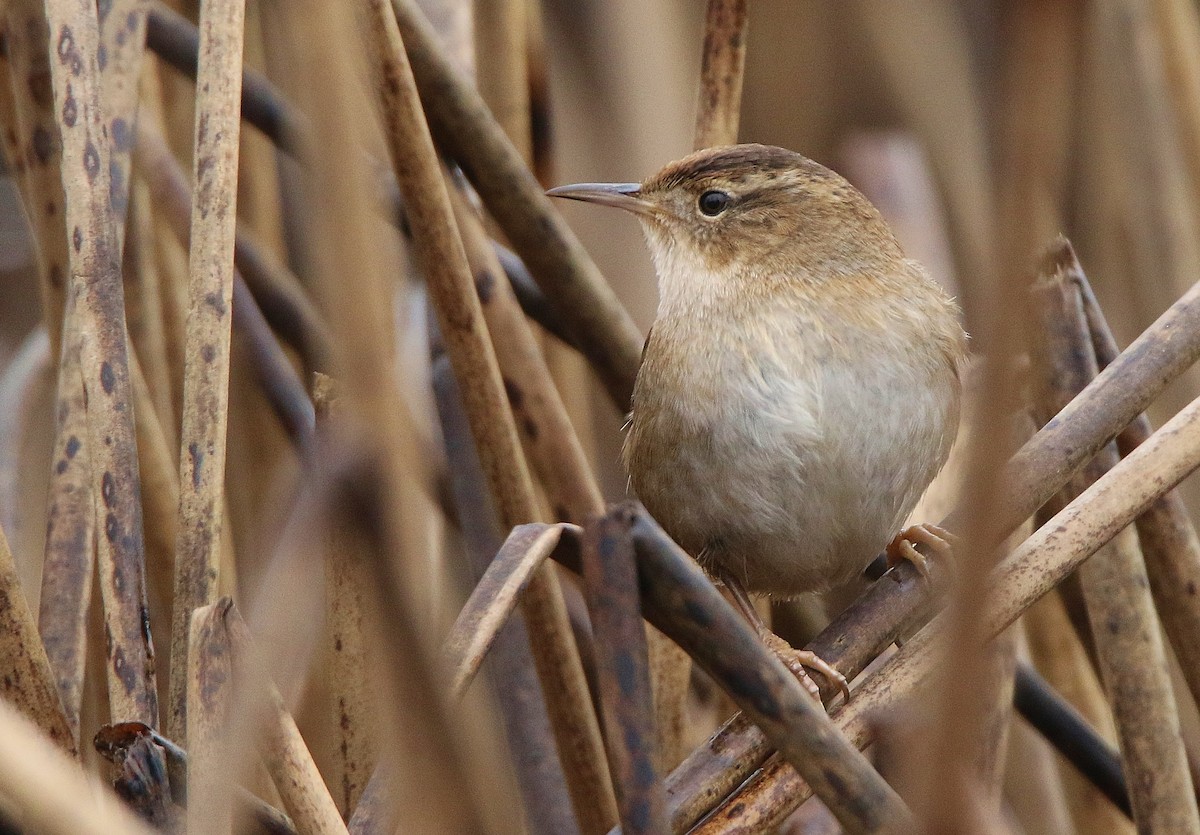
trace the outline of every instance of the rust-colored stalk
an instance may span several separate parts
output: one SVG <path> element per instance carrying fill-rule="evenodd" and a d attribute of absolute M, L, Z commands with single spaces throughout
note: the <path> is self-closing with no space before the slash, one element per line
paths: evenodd
<path fill-rule="evenodd" d="M 700 149 L 737 143 L 744 71 L 748 9 L 748 0 L 709 0 L 707 6 L 701 68 L 701 80 L 698 97 L 693 148 Z"/>
<path fill-rule="evenodd" d="M 188 311 L 185 347 L 183 410 L 180 450 L 180 494 L 173 603 L 168 734 L 186 747 L 187 637 L 192 610 L 215 600 L 222 531 L 229 385 L 234 236 L 235 232 L 244 0 L 205 3 L 202 8 L 194 157 L 195 188 L 193 192 Z"/>
<path fill-rule="evenodd" d="M 417 257 L 423 268 L 447 351 L 460 384 L 477 449 L 503 524 L 508 527 L 533 521 L 538 515 L 536 498 L 501 379 L 437 157 L 427 127 L 395 17 L 386 0 L 365 0 L 365 28 L 370 32 L 376 82 L 397 179 L 404 194 Z M 535 657 L 576 811 L 585 832 L 605 831 L 615 820 L 614 802 L 596 718 L 592 711 L 581 666 L 568 626 L 557 579 L 548 565 L 533 574 L 522 600 Z"/>
<path fill-rule="evenodd" d="M 49 0 L 46 5 L 53 52 L 51 68 L 62 143 L 62 173 L 66 202 L 65 218 L 70 242 L 70 290 L 78 307 L 81 338 L 81 368 L 87 399 L 87 425 L 92 454 L 92 487 L 98 523 L 98 562 L 108 635 L 109 694 L 113 716 L 156 724 L 158 712 L 153 653 L 146 614 L 142 518 L 118 240 L 110 206 L 110 143 L 104 135 L 97 64 L 98 28 L 95 6 L 86 0 Z"/>

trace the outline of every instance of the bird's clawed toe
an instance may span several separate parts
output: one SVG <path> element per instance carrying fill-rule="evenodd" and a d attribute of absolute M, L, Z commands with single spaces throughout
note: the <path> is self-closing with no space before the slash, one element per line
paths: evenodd
<path fill-rule="evenodd" d="M 946 529 L 933 524 L 925 523 L 907 527 L 897 535 L 887 547 L 886 552 L 889 567 L 893 567 L 903 561 L 911 562 L 923 577 L 929 578 L 929 559 L 917 550 L 915 544 L 924 544 L 939 557 L 949 557 L 958 541 L 958 537 Z"/>
<path fill-rule="evenodd" d="M 840 690 L 846 699 L 850 699 L 850 690 L 848 682 L 844 676 L 831 665 L 811 651 L 794 649 L 785 639 L 767 631 L 763 636 L 764 641 L 770 649 L 818 702 L 822 701 L 820 688 L 807 671 L 812 670 L 823 676 Z"/>

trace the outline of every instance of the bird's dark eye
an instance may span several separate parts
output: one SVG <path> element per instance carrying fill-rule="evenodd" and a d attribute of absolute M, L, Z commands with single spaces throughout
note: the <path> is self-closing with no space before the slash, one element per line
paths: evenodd
<path fill-rule="evenodd" d="M 698 203 L 699 208 L 702 214 L 711 217 L 717 216 L 727 208 L 730 202 L 730 197 L 727 193 L 717 190 L 710 190 L 703 193 L 700 197 Z"/>

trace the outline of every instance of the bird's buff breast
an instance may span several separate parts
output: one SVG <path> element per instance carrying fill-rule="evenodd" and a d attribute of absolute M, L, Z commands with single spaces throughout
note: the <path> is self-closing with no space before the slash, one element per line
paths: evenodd
<path fill-rule="evenodd" d="M 957 388 L 953 368 L 931 369 L 907 360 L 908 346 L 889 337 L 852 341 L 851 353 L 823 345 L 818 327 L 799 340 L 785 331 L 798 325 L 793 321 L 772 322 L 769 318 L 759 322 L 754 341 L 730 343 L 698 330 L 697 323 L 658 322 L 637 383 L 625 457 L 632 487 L 646 507 L 687 551 L 736 575 L 751 590 L 787 596 L 826 588 L 854 577 L 891 539 L 947 456 L 957 420 Z M 779 345 L 804 346 L 805 355 L 780 352 Z"/>

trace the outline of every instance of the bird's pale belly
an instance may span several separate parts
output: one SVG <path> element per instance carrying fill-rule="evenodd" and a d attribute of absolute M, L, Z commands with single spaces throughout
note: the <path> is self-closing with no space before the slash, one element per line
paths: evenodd
<path fill-rule="evenodd" d="M 640 389 L 625 453 L 633 487 L 647 508 L 683 547 L 704 562 L 730 572 L 750 590 L 785 596 L 821 590 L 853 578 L 886 546 L 946 458 L 957 418 L 957 404 L 934 393 L 951 388 L 913 379 L 911 367 L 888 368 L 886 362 L 825 373 L 804 384 L 767 377 L 759 388 L 716 386 L 708 409 L 696 409 L 696 391 L 686 400 L 693 407 L 684 415 L 669 391 Z M 642 452 L 654 449 L 653 462 Z"/>

